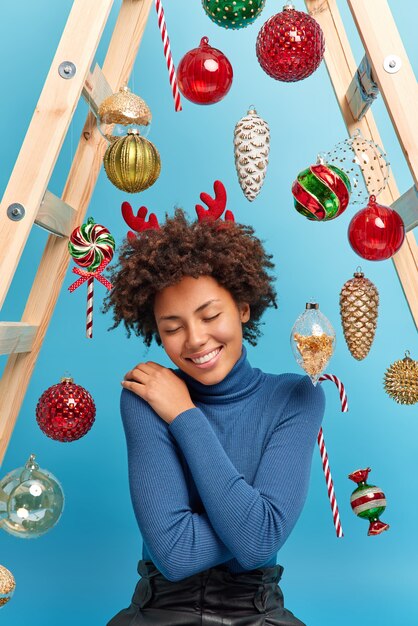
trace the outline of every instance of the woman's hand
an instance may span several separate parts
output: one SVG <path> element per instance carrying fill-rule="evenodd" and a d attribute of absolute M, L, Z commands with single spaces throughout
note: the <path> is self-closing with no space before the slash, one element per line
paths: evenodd
<path fill-rule="evenodd" d="M 188 409 L 195 408 L 186 385 L 173 371 L 154 362 L 147 362 L 145 363 L 140 363 L 133 369 L 126 374 L 121 384 L 125 388 L 135 393 L 146 401 L 163 420 L 167 423 L 171 423 L 179 414 Z"/>

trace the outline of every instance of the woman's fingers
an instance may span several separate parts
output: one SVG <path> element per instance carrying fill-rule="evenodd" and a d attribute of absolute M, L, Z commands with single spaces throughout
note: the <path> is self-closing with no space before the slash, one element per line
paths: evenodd
<path fill-rule="evenodd" d="M 137 395 L 145 399 L 146 399 L 145 394 L 146 396 L 146 385 L 143 384 L 139 382 L 137 382 L 130 380 L 125 380 L 121 383 L 123 387 L 123 388 L 133 392 Z"/>
<path fill-rule="evenodd" d="M 149 381 L 150 377 L 160 374 L 168 369 L 154 362 L 144 362 L 136 365 L 135 368 L 126 373 L 123 380 L 126 381 L 136 381 L 144 384 Z"/>

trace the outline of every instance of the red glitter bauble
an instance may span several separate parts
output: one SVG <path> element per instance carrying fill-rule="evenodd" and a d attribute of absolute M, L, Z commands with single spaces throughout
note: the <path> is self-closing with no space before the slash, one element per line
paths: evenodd
<path fill-rule="evenodd" d="M 36 420 L 42 431 L 49 437 L 57 441 L 66 442 L 77 440 L 86 434 L 92 426 L 95 419 L 96 410 L 94 400 L 88 391 L 81 386 L 74 383 L 72 378 L 62 378 L 60 383 L 50 387 L 41 395 L 36 408 Z"/>
<path fill-rule="evenodd" d="M 233 70 L 231 64 L 225 55 L 219 50 L 210 46 L 207 37 L 203 37 L 198 48 L 193 49 L 184 55 L 178 66 L 177 73 L 177 77 L 180 90 L 187 99 L 195 103 L 204 105 L 213 104 L 221 100 L 228 92 L 232 84 L 233 74 Z"/>
<path fill-rule="evenodd" d="M 271 17 L 262 27 L 258 35 L 256 45 L 256 53 L 259 62 L 264 71 L 274 79 L 287 82 L 292 82 L 304 79 L 312 74 L 318 67 L 323 57 L 325 46 L 323 32 L 319 25 L 311 16 L 304 12 L 296 11 L 292 5 L 288 3 L 281 12 Z"/>
<path fill-rule="evenodd" d="M 405 229 L 403 221 L 399 214 L 390 208 L 377 203 L 375 196 L 370 196 L 369 202 L 367 206 L 355 214 L 350 223 L 348 229 L 348 236 L 350 244 L 354 251 L 360 256 L 365 259 L 375 261 L 384 260 L 389 258 L 395 254 L 401 247 L 405 237 Z"/>

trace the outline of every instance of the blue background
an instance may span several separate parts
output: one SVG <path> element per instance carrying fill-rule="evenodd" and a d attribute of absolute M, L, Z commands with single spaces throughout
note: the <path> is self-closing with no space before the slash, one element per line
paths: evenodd
<path fill-rule="evenodd" d="M 253 224 L 276 262 L 279 309 L 266 313 L 264 334 L 257 347 L 247 347 L 251 364 L 269 372 L 298 371 L 289 346 L 290 329 L 308 299 L 314 296 L 336 329 L 338 347 L 328 370 L 343 379 L 349 395 L 350 412 L 341 414 L 337 391 L 331 383 L 326 383 L 327 406 L 324 428 L 345 536 L 336 539 L 318 449 L 314 452 L 310 493 L 299 522 L 277 559 L 286 568 L 282 584 L 287 606 L 309 626 L 351 626 L 355 623 L 377 623 L 383 626 L 418 624 L 417 565 L 418 543 L 417 525 L 418 407 L 399 406 L 384 393 L 382 379 L 385 369 L 408 349 L 418 359 L 417 333 L 392 262 L 369 263 L 356 256 L 347 243 L 346 229 L 356 208 L 350 207 L 339 219 L 323 224 L 310 223 L 294 211 L 290 188 L 295 175 L 315 160 L 316 156 L 347 136 L 324 64 L 308 79 L 291 85 L 274 81 L 261 70 L 255 56 L 255 39 L 263 22 L 282 7 L 268 0 L 262 16 L 249 29 L 228 32 L 209 21 L 198 0 L 165 1 L 166 16 L 175 62 L 204 36 L 227 54 L 234 68 L 234 83 L 226 99 L 212 107 L 199 107 L 183 99 L 183 113 L 175 113 L 154 8 L 151 12 L 130 85 L 150 106 L 154 117 L 149 137 L 160 150 L 163 170 L 157 183 L 143 194 L 129 197 L 111 185 L 102 169 L 87 215 L 108 226 L 119 244 L 128 230 L 119 213 L 122 200 L 131 200 L 135 209 L 144 204 L 161 219 L 178 204 L 192 216 L 201 191 L 211 192 L 214 179 L 221 178 L 228 189 L 228 206 L 240 222 Z M 161 348 L 146 349 L 136 336 L 128 340 L 122 327 L 107 333 L 113 318 L 99 312 L 104 287 L 95 288 L 94 340 L 85 339 L 85 288 L 69 294 L 67 288 L 75 278 L 69 269 L 41 351 L 1 470 L 2 475 L 24 464 L 31 453 L 62 482 L 66 498 L 64 514 L 54 530 L 36 540 L 24 541 L 2 532 L 0 536 L 0 562 L 13 572 L 18 583 L 14 598 L 0 613 L 4 624 L 37 626 L 104 625 L 119 609 L 128 605 L 137 579 L 136 566 L 142 550 L 141 537 L 131 508 L 127 478 L 125 442 L 119 415 L 120 382 L 125 372 L 144 358 L 170 365 Z M 71 6 L 71 0 L 1 3 L 0 63 L 2 138 L 0 145 L 0 188 L 4 191 L 33 112 Z M 58 382 L 66 370 L 93 395 L 97 408 L 96 423 L 85 438 L 67 445 L 46 438 L 35 422 L 35 406 L 43 390 Z M 371 353 L 363 362 L 354 361 L 345 345 L 339 317 L 339 291 L 359 263 L 380 291 L 379 324 Z M 263 190 L 252 204 L 244 198 L 236 178 L 232 146 L 233 128 L 252 102 L 271 128 L 270 164 Z M 368 465 L 373 469 L 369 480 L 385 490 L 389 506 L 382 517 L 392 528 L 378 537 L 367 537 L 367 523 L 353 516 L 349 501 L 354 485 L 346 475 Z M 0 318 L 19 321 L 48 233 L 34 226 Z M 380 97 L 373 107 L 401 194 L 413 183 Z M 83 100 L 77 110 L 48 189 L 60 196 L 88 108 Z M 417 69 L 416 6 L 413 0 L 389 2 L 416 73 Z M 364 55 L 346 3 L 339 4 L 358 63 Z M 121 1 L 116 1 L 95 60 L 101 65 Z M 1 357 L 1 372 L 7 357 Z"/>

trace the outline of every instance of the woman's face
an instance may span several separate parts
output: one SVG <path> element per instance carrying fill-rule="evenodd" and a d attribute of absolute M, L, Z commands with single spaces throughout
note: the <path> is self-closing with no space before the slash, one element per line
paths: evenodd
<path fill-rule="evenodd" d="M 237 304 L 228 290 L 224 288 L 211 276 L 202 276 L 197 278 L 185 277 L 177 284 L 167 287 L 156 294 L 154 306 L 154 313 L 159 334 L 166 353 L 177 367 L 203 384 L 211 385 L 220 382 L 231 370 L 242 354 L 242 324 L 250 319 L 250 309 L 248 304 Z"/>

